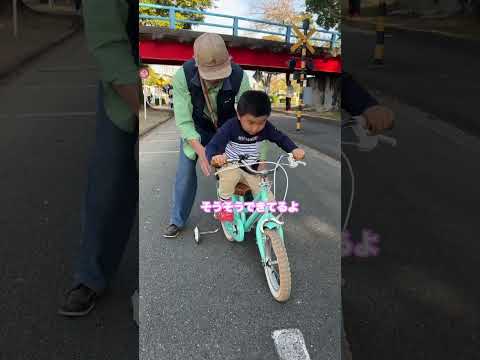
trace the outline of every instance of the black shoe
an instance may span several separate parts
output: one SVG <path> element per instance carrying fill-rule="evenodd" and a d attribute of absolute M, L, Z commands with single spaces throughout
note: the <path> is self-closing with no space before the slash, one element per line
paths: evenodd
<path fill-rule="evenodd" d="M 179 234 L 180 230 L 175 224 L 172 224 L 168 226 L 163 236 L 167 238 L 173 238 L 177 236 Z"/>
<path fill-rule="evenodd" d="M 95 306 L 95 302 L 97 295 L 95 291 L 81 284 L 80 285 L 68 291 L 65 296 L 64 303 L 60 307 L 58 311 L 60 315 L 76 317 L 83 316 L 87 315 Z"/>

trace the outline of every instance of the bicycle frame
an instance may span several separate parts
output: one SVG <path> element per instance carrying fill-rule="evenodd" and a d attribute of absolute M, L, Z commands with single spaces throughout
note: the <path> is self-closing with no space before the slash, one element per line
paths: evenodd
<path fill-rule="evenodd" d="M 233 223 L 237 228 L 238 232 L 237 236 L 233 236 L 234 240 L 238 242 L 244 241 L 245 236 L 245 232 L 250 232 L 256 225 L 256 240 L 260 255 L 262 265 L 265 265 L 266 261 L 265 246 L 265 236 L 262 229 L 266 228 L 271 230 L 276 229 L 282 240 L 284 240 L 284 234 L 282 225 L 269 210 L 267 207 L 264 212 L 261 213 L 255 210 L 252 214 L 247 216 L 245 213 L 245 208 L 241 213 L 234 209 L 234 219 Z M 262 177 L 259 193 L 253 199 L 254 202 L 268 202 L 268 194 L 270 189 L 266 177 Z M 232 202 L 244 202 L 244 196 L 234 195 L 232 197 Z"/>

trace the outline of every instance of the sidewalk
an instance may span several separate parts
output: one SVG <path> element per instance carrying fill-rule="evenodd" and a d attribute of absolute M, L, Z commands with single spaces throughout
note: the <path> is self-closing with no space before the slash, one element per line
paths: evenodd
<path fill-rule="evenodd" d="M 74 16 L 57 16 L 60 15 L 67 15 L 61 12 L 45 14 L 38 13 L 28 8 L 19 9 L 18 14 L 18 35 L 15 39 L 13 31 L 12 9 L 10 5 L 0 15 L 0 42 L 2 45 L 2 54 L 0 57 L 0 79 L 8 76 L 25 63 L 37 57 L 51 48 L 69 38 L 82 28 L 73 23 Z"/>
<path fill-rule="evenodd" d="M 24 4 L 31 8 L 33 10 L 37 12 L 42 13 L 53 15 L 63 15 L 72 16 L 77 15 L 74 4 L 74 0 L 54 0 L 53 5 L 54 6 L 50 6 L 48 2 L 43 3 L 39 0 L 23 0 Z"/>
<path fill-rule="evenodd" d="M 145 135 L 155 128 L 159 125 L 167 121 L 173 117 L 173 111 L 169 109 L 154 110 L 148 107 L 147 108 L 147 112 L 146 121 L 145 118 L 143 108 L 140 110 L 139 117 L 139 136 L 141 137 Z"/>
<path fill-rule="evenodd" d="M 341 117 L 340 112 L 319 112 L 306 109 L 302 113 L 302 117 L 317 120 L 329 124 L 338 126 L 340 125 Z M 275 112 L 284 114 L 296 117 L 297 110 L 295 108 L 291 110 L 287 111 L 280 108 L 272 108 L 272 111 Z"/>
<path fill-rule="evenodd" d="M 385 30 L 409 31 L 414 32 L 423 32 L 441 35 L 454 38 L 473 40 L 480 40 L 480 20 L 474 17 L 458 16 L 451 16 L 447 17 L 443 16 L 397 15 L 387 15 L 385 18 Z M 377 18 L 370 14 L 373 12 L 365 9 L 364 13 L 371 15 L 353 17 L 346 17 L 342 19 L 342 22 L 348 25 L 375 31 Z"/>

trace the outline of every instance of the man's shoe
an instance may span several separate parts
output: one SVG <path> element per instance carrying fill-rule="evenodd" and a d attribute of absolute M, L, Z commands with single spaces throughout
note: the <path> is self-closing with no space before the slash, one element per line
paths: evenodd
<path fill-rule="evenodd" d="M 70 290 L 66 293 L 64 303 L 59 307 L 58 313 L 65 316 L 76 317 L 85 316 L 94 308 L 97 295 L 95 291 L 82 284 L 81 284 L 76 287 Z"/>
<path fill-rule="evenodd" d="M 179 234 L 180 230 L 175 224 L 172 224 L 168 226 L 163 236 L 167 238 L 175 238 Z"/>

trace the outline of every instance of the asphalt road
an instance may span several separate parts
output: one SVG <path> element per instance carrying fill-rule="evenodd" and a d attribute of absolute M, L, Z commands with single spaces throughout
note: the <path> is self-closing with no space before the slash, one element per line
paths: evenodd
<path fill-rule="evenodd" d="M 380 236 L 380 256 L 367 258 L 349 257 L 342 262 L 342 275 L 347 282 L 342 292 L 347 333 L 352 345 L 354 359 L 477 359 L 480 348 L 478 333 L 480 326 L 480 293 L 477 280 L 479 245 L 477 238 L 479 187 L 478 157 L 480 153 L 476 108 L 479 91 L 478 73 L 475 69 L 478 63 L 478 47 L 469 47 L 462 41 L 450 40 L 426 34 L 394 32 L 386 41 L 386 67 L 382 70 L 368 69 L 367 65 L 373 50 L 374 34 L 370 32 L 343 31 L 345 69 L 352 72 L 368 87 L 379 93 L 382 100 L 394 109 L 397 121 L 393 136 L 397 137 L 399 146 L 394 149 L 382 145 L 370 153 L 361 153 L 344 147 L 354 167 L 357 191 L 349 228 L 355 241 L 361 240 L 361 229 L 371 229 Z M 342 196 L 349 193 L 347 170 L 342 167 Z"/>
<path fill-rule="evenodd" d="M 385 41 L 385 66 L 381 68 L 371 67 L 375 44 L 375 31 L 361 30 L 342 24 L 342 57 L 345 71 L 351 72 L 363 83 L 371 89 L 399 99 L 403 102 L 419 108 L 444 120 L 467 132 L 480 136 L 480 123 L 478 119 L 478 94 L 480 94 L 480 74 L 478 70 L 478 64 L 480 60 L 480 47 L 477 41 L 450 38 L 430 33 L 395 31 L 390 31 Z"/>
<path fill-rule="evenodd" d="M 86 172 L 89 149 L 94 139 L 94 121 L 96 85 L 98 75 L 95 66 L 87 52 L 83 37 L 78 35 L 33 62 L 9 79 L 2 79 L 0 86 L 0 118 L 2 125 L 0 136 L 0 200 L 2 206 L 0 210 L 0 282 L 2 286 L 0 297 L 0 359 L 82 359 L 133 359 L 138 357 L 138 330 L 132 319 L 130 297 L 137 285 L 138 258 L 135 246 L 131 243 L 115 283 L 107 296 L 88 317 L 74 320 L 61 317 L 56 314 L 58 303 L 71 280 L 72 263 L 80 241 L 80 209 L 86 182 Z"/>
<path fill-rule="evenodd" d="M 340 192 L 340 166 L 339 162 L 309 147 L 305 147 L 308 167 L 289 170 L 290 184 L 288 199 L 300 202 L 300 213 L 288 216 L 286 226 L 286 245 L 292 269 L 293 282 L 291 299 L 285 304 L 276 303 L 270 295 L 252 235 L 244 243 L 228 243 L 220 232 L 212 235 L 204 235 L 202 243 L 196 246 L 193 237 L 193 227 L 198 224 L 201 231 L 210 230 L 217 226 L 211 215 L 203 214 L 199 207 L 202 200 L 215 200 L 214 177 L 206 178 L 199 173 L 199 186 L 194 209 L 184 232 L 177 239 L 164 239 L 161 234 L 169 221 L 169 211 L 178 155 L 179 136 L 172 119 L 143 138 L 140 147 L 140 359 L 151 359 L 266 360 L 280 359 L 272 335 L 276 330 L 297 329 L 302 333 L 310 359 L 340 359 Z M 286 117 L 275 117 L 273 123 L 288 126 Z M 275 158 L 280 152 L 272 145 L 270 157 Z M 325 142 L 338 143 L 339 139 L 325 137 Z M 318 123 L 318 134 L 325 125 Z M 280 180 L 277 185 L 283 190 Z"/>
<path fill-rule="evenodd" d="M 301 130 L 296 132 L 296 117 L 279 113 L 274 113 L 274 116 L 270 118 L 270 121 L 275 124 L 278 128 L 287 133 L 292 139 L 315 149 L 335 159 L 340 160 L 340 137 L 341 131 L 340 127 L 327 122 L 324 122 L 320 119 L 313 117 L 303 117 L 301 121 Z"/>

